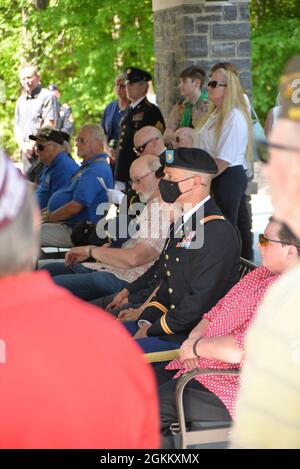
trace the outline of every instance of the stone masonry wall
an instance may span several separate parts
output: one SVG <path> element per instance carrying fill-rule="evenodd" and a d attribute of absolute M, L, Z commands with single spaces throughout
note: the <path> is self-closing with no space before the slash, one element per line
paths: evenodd
<path fill-rule="evenodd" d="M 247 91 L 251 93 L 251 62 L 249 8 L 249 4 L 244 2 L 239 3 L 223 2 L 199 2 L 199 4 L 183 5 L 154 12 L 154 29 L 156 64 L 155 70 L 156 80 L 156 91 L 158 103 L 166 118 L 173 104 L 179 97 L 177 87 L 179 74 L 186 67 L 192 64 L 199 64 L 208 71 L 213 64 L 220 61 L 228 61 L 234 63 L 240 72 L 242 84 Z"/>

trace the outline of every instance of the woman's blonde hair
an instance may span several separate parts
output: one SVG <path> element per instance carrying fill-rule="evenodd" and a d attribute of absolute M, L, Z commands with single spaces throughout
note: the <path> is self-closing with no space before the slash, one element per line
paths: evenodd
<path fill-rule="evenodd" d="M 246 153 L 246 159 L 251 163 L 253 155 L 252 121 L 247 102 L 245 98 L 243 89 L 240 82 L 238 75 L 234 68 L 230 67 L 223 68 L 225 64 L 222 63 L 223 67 L 217 68 L 213 67 L 213 73 L 219 72 L 223 76 L 225 85 L 227 85 L 222 105 L 217 115 L 215 131 L 216 141 L 217 143 L 220 138 L 222 129 L 229 115 L 233 109 L 237 109 L 241 111 L 246 120 L 248 129 L 248 141 Z M 196 130 L 202 128 L 210 116 L 215 111 L 216 107 L 215 104 L 211 103 L 209 105 L 208 111 L 198 123 Z"/>

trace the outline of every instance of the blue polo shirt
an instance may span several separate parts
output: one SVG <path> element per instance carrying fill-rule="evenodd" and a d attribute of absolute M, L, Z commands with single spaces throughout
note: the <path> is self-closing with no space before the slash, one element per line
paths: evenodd
<path fill-rule="evenodd" d="M 113 188 L 113 177 L 110 165 L 107 162 L 107 156 L 105 153 L 94 156 L 91 160 L 83 162 L 80 168 L 73 177 L 71 183 L 58 191 L 51 196 L 48 205 L 48 209 L 51 213 L 71 201 L 75 201 L 84 206 L 83 210 L 72 218 L 64 221 L 64 223 L 71 227 L 80 221 L 85 220 L 96 223 L 100 217 L 96 212 L 97 208 L 100 203 L 108 201 L 107 194 L 97 178 L 102 177 L 105 183 L 108 188 Z"/>
<path fill-rule="evenodd" d="M 41 173 L 39 180 L 39 183 L 35 191 L 38 203 L 41 209 L 47 207 L 50 197 L 57 191 L 66 185 L 70 183 L 72 176 L 78 171 L 79 167 L 73 159 L 66 153 L 63 151 L 57 155 L 53 161 L 50 166 L 45 166 Z"/>

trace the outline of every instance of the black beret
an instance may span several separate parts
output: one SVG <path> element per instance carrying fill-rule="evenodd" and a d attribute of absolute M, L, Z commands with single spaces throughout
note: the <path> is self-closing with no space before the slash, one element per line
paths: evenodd
<path fill-rule="evenodd" d="M 132 68 L 127 68 L 125 71 L 125 84 L 138 82 L 143 81 L 147 82 L 151 80 L 151 74 L 146 71 L 143 70 L 138 68 L 130 67 Z"/>
<path fill-rule="evenodd" d="M 180 148 L 176 149 L 166 150 L 164 154 L 164 166 L 167 167 L 181 168 L 183 169 L 205 173 L 212 174 L 216 174 L 218 170 L 214 158 L 204 150 L 197 148 Z"/>
<path fill-rule="evenodd" d="M 300 121 L 300 55 L 297 55 L 290 60 L 287 64 L 283 75 L 280 80 L 280 92 L 281 106 L 280 117 L 286 118 L 295 121 Z"/>
<path fill-rule="evenodd" d="M 29 135 L 29 139 L 31 140 L 38 141 L 51 141 L 55 142 L 59 144 L 63 144 L 64 140 L 62 133 L 58 130 L 54 129 L 51 127 L 46 126 L 37 130 L 37 133 L 34 135 Z"/>

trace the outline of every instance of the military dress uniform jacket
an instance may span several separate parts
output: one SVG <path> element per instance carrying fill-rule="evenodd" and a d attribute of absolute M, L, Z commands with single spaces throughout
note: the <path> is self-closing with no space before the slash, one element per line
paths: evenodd
<path fill-rule="evenodd" d="M 138 321 L 145 320 L 152 324 L 147 332 L 147 336 L 164 336 L 165 339 L 181 343 L 201 319 L 204 313 L 208 312 L 230 289 L 239 280 L 240 249 L 236 234 L 230 222 L 223 217 L 220 210 L 211 198 L 204 205 L 204 214 L 201 206 L 183 226 L 184 232 L 180 238 L 171 235 L 169 243 L 165 248 L 159 267 L 162 283 L 156 295 L 144 310 Z M 190 242 L 194 238 L 195 227 L 204 217 L 207 221 L 203 225 L 204 233 L 203 246 L 192 250 Z M 211 219 L 210 215 L 217 215 L 218 219 Z"/>
<path fill-rule="evenodd" d="M 160 110 L 157 106 L 151 103 L 145 97 L 133 110 L 130 106 L 120 122 L 120 133 L 117 162 L 116 160 L 115 178 L 117 181 L 128 182 L 129 178 L 129 169 L 133 160 L 137 157 L 133 150 L 133 139 L 135 132 L 145 126 L 154 126 L 160 130 L 163 134 L 165 127 L 164 120 Z"/>

